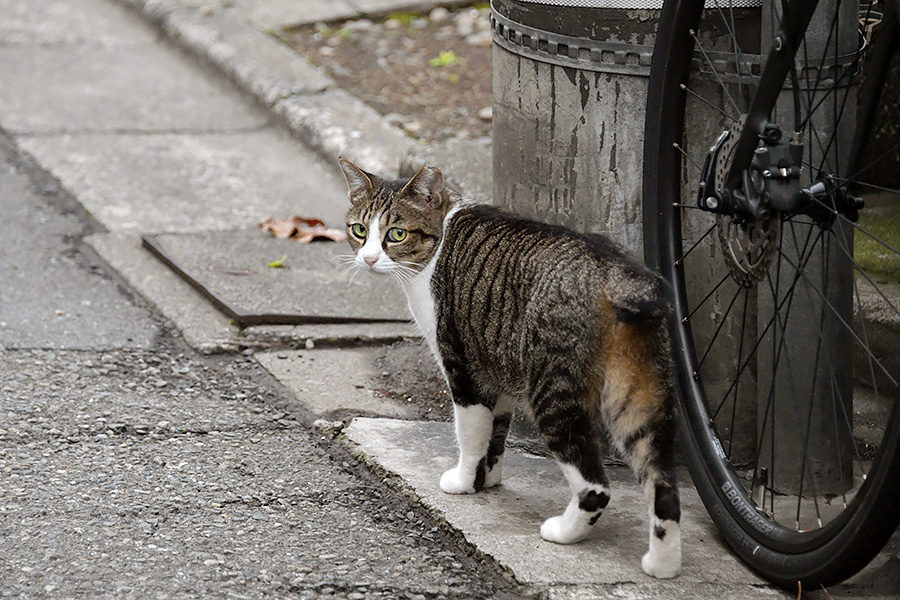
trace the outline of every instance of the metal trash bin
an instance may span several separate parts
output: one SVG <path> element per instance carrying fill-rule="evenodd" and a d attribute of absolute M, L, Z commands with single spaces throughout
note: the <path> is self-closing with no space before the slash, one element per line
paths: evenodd
<path fill-rule="evenodd" d="M 639 257 L 642 253 L 641 168 L 647 81 L 661 0 L 654 2 L 627 0 L 492 0 L 493 66 L 493 203 L 538 219 L 565 225 L 580 231 L 603 232 L 618 240 Z"/>

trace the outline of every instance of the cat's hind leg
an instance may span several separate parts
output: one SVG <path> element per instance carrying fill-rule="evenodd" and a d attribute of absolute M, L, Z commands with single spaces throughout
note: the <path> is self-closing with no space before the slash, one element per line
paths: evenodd
<path fill-rule="evenodd" d="M 502 462 L 512 409 L 512 401 L 509 397 L 487 394 L 476 386 L 469 372 L 459 360 L 445 359 L 443 365 L 453 397 L 456 435 L 459 448 L 459 461 L 457 466 L 445 472 L 440 479 L 441 490 L 450 494 L 463 494 L 474 493 L 484 488 L 499 485 L 501 478 Z"/>
<path fill-rule="evenodd" d="M 560 544 L 570 544 L 584 539 L 599 518 L 609 501 L 608 479 L 603 468 L 599 437 L 590 416 L 579 400 L 571 397 L 558 397 L 535 402 L 535 415 L 539 429 L 558 462 L 567 480 L 572 496 L 563 514 L 548 519 L 543 523 L 540 532 L 543 539 Z M 550 389 L 557 387 L 549 384 Z"/>
<path fill-rule="evenodd" d="M 555 543 L 564 544 L 575 543 L 585 538 L 601 515 L 609 500 L 608 485 L 604 483 L 590 482 L 584 477 L 578 468 L 570 464 L 559 463 L 572 491 L 572 497 L 563 514 L 547 519 L 542 525 L 540 531 L 542 539 Z"/>
<path fill-rule="evenodd" d="M 629 462 L 643 488 L 649 504 L 649 549 L 642 559 L 642 569 L 649 575 L 659 578 L 672 578 L 680 573 L 682 560 L 679 499 L 674 466 L 675 441 L 674 398 L 669 375 L 667 345 L 660 342 L 660 334 L 653 333 L 649 325 L 619 324 L 613 339 L 602 402 L 602 408 L 613 442 Z"/>
<path fill-rule="evenodd" d="M 651 498 L 649 514 L 650 520 L 649 549 L 642 559 L 642 570 L 653 577 L 665 579 L 677 576 L 681 569 L 681 549 L 680 508 L 677 487 L 667 482 L 652 483 L 652 491 L 648 491 L 646 495 Z"/>

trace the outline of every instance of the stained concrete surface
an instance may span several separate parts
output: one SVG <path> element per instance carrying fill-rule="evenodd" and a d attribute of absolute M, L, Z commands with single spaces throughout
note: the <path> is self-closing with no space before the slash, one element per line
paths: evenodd
<path fill-rule="evenodd" d="M 143 131 L 247 129 L 263 126 L 268 117 L 247 111 L 244 103 L 223 92 L 224 82 L 207 73 L 200 72 L 176 53 L 147 53 L 147 45 L 108 46 L 82 45 L 76 54 L 69 45 L 49 46 L 21 45 L 5 48 L 0 66 L 0 79 L 17 83 L 0 87 L 0 118 L 8 132 L 24 134 L 68 133 L 80 131 L 116 131 L 125 129 Z"/>
<path fill-rule="evenodd" d="M 683 572 L 678 578 L 662 582 L 646 576 L 640 569 L 640 558 L 646 550 L 648 536 L 647 507 L 640 489 L 629 470 L 619 467 L 606 468 L 611 481 L 611 502 L 587 539 L 579 544 L 563 546 L 542 541 L 538 531 L 544 519 L 561 513 L 570 497 L 566 483 L 554 461 L 507 449 L 501 486 L 472 495 L 455 496 L 442 493 L 438 485 L 442 472 L 456 464 L 456 443 L 451 424 L 357 418 L 344 430 L 347 440 L 369 461 L 400 478 L 424 504 L 442 516 L 472 543 L 512 571 L 518 581 L 545 587 L 553 598 L 568 599 L 598 597 L 633 598 L 724 598 L 737 599 L 797 597 L 769 586 L 738 560 L 725 546 L 685 473 L 680 473 L 683 535 Z M 828 591 L 836 595 L 873 599 L 895 598 L 894 554 L 900 549 L 900 534 L 877 560 L 849 583 Z M 826 593 L 814 592 L 806 597 L 825 600 Z"/>
<path fill-rule="evenodd" d="M 348 415 L 372 415 L 405 418 L 411 418 L 415 413 L 412 405 L 408 408 L 378 397 L 372 389 L 372 383 L 378 379 L 373 357 L 377 352 L 367 348 L 338 348 L 310 351 L 286 351 L 257 353 L 255 357 L 260 363 L 312 412 L 327 419 L 344 418 Z"/>
<path fill-rule="evenodd" d="M 353 256 L 346 242 L 325 241 L 302 244 L 286 239 L 276 239 L 269 233 L 254 229 L 193 234 L 165 234 L 152 237 L 153 242 L 180 268 L 241 314 L 286 314 L 318 319 L 362 319 L 410 321 L 406 298 L 394 278 L 359 272 L 347 263 Z M 285 268 L 270 268 L 269 264 L 282 258 Z"/>
<path fill-rule="evenodd" d="M 95 234 L 85 239 L 86 243 L 133 289 L 174 325 L 191 347 L 203 353 L 214 353 L 244 348 L 257 348 L 275 345 L 299 347 L 389 343 L 410 337 L 418 337 L 414 325 L 405 323 L 374 323 L 328 324 L 296 326 L 255 326 L 240 330 L 186 282 L 142 247 L 138 236 L 123 234 Z"/>
<path fill-rule="evenodd" d="M 282 130 L 270 127 L 256 132 L 224 132 L 204 134 L 94 134 L 23 138 L 19 143 L 57 176 L 95 218 L 111 231 L 143 233 L 249 228 L 271 216 L 283 218 L 293 215 L 318 218 L 330 225 L 342 225 L 347 206 L 346 184 L 337 172 L 337 166 L 328 164 L 303 149 Z"/>
<path fill-rule="evenodd" d="M 0 144 L 0 241 L 0 346 L 23 348 L 146 348 L 152 344 L 158 332 L 158 326 L 147 312 L 139 308 L 109 279 L 94 271 L 89 261 L 77 255 L 74 247 L 82 232 L 82 225 L 73 215 L 62 215 L 45 202 L 63 193 L 57 187 L 37 188 L 4 139 Z"/>
<path fill-rule="evenodd" d="M 135 29 L 133 17 L 127 10 L 101 0 L 40 0 L 40 10 L 35 10 L 35 0 L 0 0 L 0 11 L 3 15 L 0 25 L 0 42 L 3 46 L 28 45 L 56 46 L 66 44 L 87 44 L 99 46 L 118 45 L 135 45 L 151 43 L 156 37 L 151 28 Z"/>
<path fill-rule="evenodd" d="M 349 462 L 346 453 L 334 454 L 298 421 L 275 407 L 278 395 L 255 375 L 259 365 L 241 357 L 220 366 L 158 347 L 150 352 L 0 351 L 0 386 L 7 401 L 0 409 L 0 597 L 97 598 L 249 598 L 272 597 L 315 598 L 331 595 L 348 598 L 515 598 L 514 587 L 460 552 L 418 509 Z"/>

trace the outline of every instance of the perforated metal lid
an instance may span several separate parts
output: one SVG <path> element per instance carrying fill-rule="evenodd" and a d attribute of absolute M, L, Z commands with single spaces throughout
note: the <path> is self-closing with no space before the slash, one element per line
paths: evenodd
<path fill-rule="evenodd" d="M 663 0 L 519 0 L 525 3 L 530 3 L 557 6 L 585 8 L 641 10 L 657 10 L 662 8 Z M 744 8 L 757 7 L 761 6 L 761 0 L 707 0 L 706 8 Z"/>

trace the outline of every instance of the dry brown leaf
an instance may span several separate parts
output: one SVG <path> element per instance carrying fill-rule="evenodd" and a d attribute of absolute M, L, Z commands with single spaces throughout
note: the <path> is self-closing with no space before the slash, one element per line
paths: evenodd
<path fill-rule="evenodd" d="M 346 241 L 346 234 L 342 229 L 329 228 L 320 219 L 292 216 L 282 220 L 270 217 L 256 226 L 271 233 L 277 238 L 289 238 L 301 243 L 307 243 L 319 239 L 325 239 L 338 242 Z"/>
<path fill-rule="evenodd" d="M 298 226 L 295 234 L 290 237 L 296 241 L 303 243 L 307 243 L 317 239 L 326 239 L 337 242 L 341 242 L 346 240 L 346 233 L 342 230 L 325 227 L 324 225 L 310 227 Z"/>

